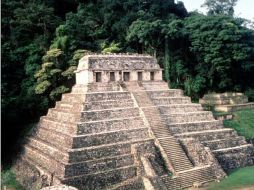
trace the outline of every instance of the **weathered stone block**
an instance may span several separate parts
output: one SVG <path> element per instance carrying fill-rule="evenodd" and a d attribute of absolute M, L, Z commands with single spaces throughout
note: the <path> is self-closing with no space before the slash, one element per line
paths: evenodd
<path fill-rule="evenodd" d="M 86 94 L 86 102 L 97 101 L 114 100 L 126 99 L 130 99 L 131 98 L 131 94 L 128 92 L 106 92 L 104 93 L 90 93 Z"/>
<path fill-rule="evenodd" d="M 155 90 L 147 91 L 147 93 L 151 98 L 166 97 L 176 97 L 183 96 L 183 91 L 179 89 L 170 89 L 166 90 Z"/>
<path fill-rule="evenodd" d="M 51 173 L 53 173 L 57 176 L 60 177 L 64 177 L 65 165 L 66 164 L 59 162 L 61 161 L 56 161 L 53 157 L 49 157 L 49 156 L 30 147 L 26 146 L 24 149 L 24 158 L 33 163 L 43 168 Z"/>
<path fill-rule="evenodd" d="M 244 137 L 237 137 L 239 136 L 225 139 L 221 139 L 209 141 L 207 141 L 201 142 L 206 146 L 207 146 L 212 150 L 228 148 L 233 147 L 240 146 L 246 144 L 246 141 Z"/>
<path fill-rule="evenodd" d="M 102 189 L 106 187 L 123 181 L 136 176 L 136 167 L 132 166 L 127 166 L 129 167 L 125 167 L 109 171 L 99 173 L 95 174 L 79 176 L 74 178 L 67 178 L 62 180 L 63 183 L 76 187 L 81 190 L 87 190 Z"/>
<path fill-rule="evenodd" d="M 241 167 L 249 166 L 254 164 L 254 147 L 251 145 L 243 145 L 234 148 L 222 149 L 213 151 L 213 152 L 218 160 L 225 171 L 228 171 L 236 168 Z"/>
<path fill-rule="evenodd" d="M 96 146 L 104 144 L 114 143 L 128 141 L 143 139 L 149 138 L 149 134 L 147 128 L 137 128 L 139 129 L 126 130 L 118 131 L 107 133 L 98 134 L 92 135 L 87 135 L 77 136 L 73 138 L 73 143 L 72 147 L 75 148 L 87 147 L 92 146 Z"/>
<path fill-rule="evenodd" d="M 223 125 L 221 121 L 214 120 L 212 121 L 197 121 L 193 122 L 179 123 L 167 124 L 167 125 L 169 129 L 173 134 L 177 134 L 191 132 L 199 131 L 210 130 L 214 130 L 223 128 Z"/>
<path fill-rule="evenodd" d="M 121 118 L 136 117 L 140 116 L 139 115 L 139 109 L 137 108 L 118 108 L 116 109 L 112 109 L 96 111 L 85 111 L 81 113 L 81 117 L 80 121 L 83 122 L 95 121 L 106 120 Z"/>
<path fill-rule="evenodd" d="M 163 105 L 159 106 L 159 109 L 162 114 L 167 114 L 189 112 L 193 112 L 197 111 L 195 112 L 203 111 L 203 109 L 201 105 L 199 104 L 174 104 L 165 106 Z"/>
<path fill-rule="evenodd" d="M 64 149 L 71 148 L 73 139 L 71 138 L 73 137 L 55 131 L 42 128 L 38 128 L 36 131 L 36 134 L 34 136 L 46 142 L 51 145 L 56 147 L 62 150 Z"/>
<path fill-rule="evenodd" d="M 69 157 L 69 163 L 74 162 L 87 161 L 95 159 L 100 159 L 108 157 L 112 157 L 124 154 L 129 154 L 131 153 L 131 149 L 130 147 L 132 143 L 133 142 L 120 142 L 122 143 L 117 143 L 113 144 L 105 145 L 90 147 L 86 148 L 72 149 L 68 151 Z"/>
<path fill-rule="evenodd" d="M 77 133 L 77 125 L 73 123 L 64 122 L 51 120 L 51 118 L 47 117 L 41 117 L 40 121 L 37 128 L 44 128 L 48 130 L 53 130 L 60 133 L 67 134 L 73 134 L 73 135 Z"/>
<path fill-rule="evenodd" d="M 82 134 L 100 133 L 114 131 L 131 129 L 136 128 L 140 128 L 144 126 L 144 124 L 141 118 L 142 117 L 130 117 L 132 118 L 120 119 L 115 119 L 103 121 L 91 122 L 85 122 L 78 124 L 77 129 L 77 134 L 81 135 Z"/>
<path fill-rule="evenodd" d="M 111 170 L 118 168 L 127 166 L 132 165 L 134 164 L 134 160 L 133 155 L 129 154 L 130 155 L 121 155 L 116 157 L 106 158 L 99 160 L 95 160 L 83 162 L 69 164 L 65 166 L 65 177 L 77 176 L 87 174 L 91 174 L 104 171 Z"/>
<path fill-rule="evenodd" d="M 121 99 L 119 100 L 114 100 L 98 101 L 90 102 L 86 102 L 84 106 L 84 110 L 100 110 L 107 109 L 118 108 L 133 107 L 134 105 L 134 104 L 133 100 L 129 99 Z"/>
<path fill-rule="evenodd" d="M 39 139 L 38 139 L 31 137 L 28 141 L 26 145 L 24 145 L 33 148 L 31 149 L 36 149 L 37 151 L 49 156 L 57 160 L 65 162 L 68 162 L 69 158 L 69 155 L 64 151 L 56 148 L 51 145 L 44 142 Z"/>
<path fill-rule="evenodd" d="M 163 115 L 163 117 L 168 124 L 173 123 L 183 123 L 187 122 L 204 121 L 214 120 L 213 116 L 211 112 L 201 111 L 203 112 L 193 112 L 177 113 L 173 113 L 165 115 Z"/>
<path fill-rule="evenodd" d="M 156 105 L 163 105 L 178 104 L 186 104 L 191 103 L 191 99 L 188 97 L 166 97 L 164 98 L 155 98 L 153 99 L 153 103 Z"/>

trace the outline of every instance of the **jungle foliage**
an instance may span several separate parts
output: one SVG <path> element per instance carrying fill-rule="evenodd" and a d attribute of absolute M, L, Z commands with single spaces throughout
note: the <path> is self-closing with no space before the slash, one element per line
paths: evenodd
<path fill-rule="evenodd" d="M 196 99 L 209 91 L 245 91 L 253 95 L 254 83 L 254 30 L 245 27 L 246 20 L 234 17 L 233 10 L 236 0 L 206 0 L 203 5 L 209 9 L 207 15 L 194 12 L 188 13 L 182 2 L 175 3 L 171 0 L 105 0 L 101 1 L 81 0 L 74 1 L 68 0 L 2 0 L 2 17 L 1 21 L 2 27 L 2 83 L 1 87 L 2 97 L 1 101 L 2 107 L 2 128 L 13 132 L 6 132 L 3 140 L 6 145 L 18 137 L 24 125 L 38 121 L 39 116 L 45 113 L 48 108 L 53 106 L 55 101 L 59 99 L 62 93 L 69 91 L 74 82 L 74 76 L 73 72 L 76 68 L 79 60 L 82 56 L 90 52 L 125 52 L 146 53 L 156 56 L 164 70 L 164 77 L 172 87 L 184 89 L 186 94 Z M 13 151 L 8 146 L 4 146 L 5 155 Z"/>

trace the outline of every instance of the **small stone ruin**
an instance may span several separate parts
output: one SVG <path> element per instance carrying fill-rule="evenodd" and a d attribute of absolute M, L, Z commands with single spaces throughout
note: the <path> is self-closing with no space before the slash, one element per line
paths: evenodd
<path fill-rule="evenodd" d="M 205 106 L 209 106 L 213 108 L 216 111 L 225 112 L 229 112 L 236 111 L 244 109 L 254 108 L 254 102 L 248 102 L 248 97 L 246 96 L 242 93 L 231 92 L 228 92 L 224 93 L 213 93 L 204 95 L 204 97 L 198 101 L 200 103 Z"/>
<path fill-rule="evenodd" d="M 89 55 L 81 58 L 76 74 L 76 84 L 72 89 L 71 93 L 63 94 L 61 101 L 57 102 L 55 107 L 48 110 L 47 115 L 41 117 L 37 126 L 28 138 L 21 155 L 14 167 L 19 181 L 28 189 L 34 189 L 63 184 L 82 190 L 107 189 L 116 190 L 142 190 L 183 189 L 223 178 L 228 170 L 254 164 L 254 146 L 248 143 L 232 129 L 224 128 L 221 121 L 215 120 L 211 112 L 203 110 L 201 104 L 192 103 L 190 98 L 183 95 L 183 91 L 179 89 L 169 89 L 167 83 L 162 80 L 162 71 L 154 57 L 143 55 Z"/>

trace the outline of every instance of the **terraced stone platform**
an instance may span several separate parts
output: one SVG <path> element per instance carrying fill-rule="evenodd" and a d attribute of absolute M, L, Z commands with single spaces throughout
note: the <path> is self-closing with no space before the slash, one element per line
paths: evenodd
<path fill-rule="evenodd" d="M 228 92 L 226 93 L 218 93 L 206 94 L 199 102 L 204 105 L 207 106 L 211 106 L 213 107 L 215 111 L 227 112 L 238 111 L 238 110 L 254 108 L 254 102 L 248 102 L 248 97 L 246 96 L 242 93 L 233 93 Z"/>
<path fill-rule="evenodd" d="M 238 136 L 234 130 L 224 128 L 221 121 L 215 120 L 210 112 L 204 111 L 201 105 L 192 103 L 190 98 L 183 95 L 182 89 L 168 89 L 167 83 L 161 81 L 161 70 L 153 58 L 148 56 L 135 57 L 135 56 L 126 57 L 116 56 L 113 60 L 114 64 L 122 68 L 127 66 L 131 68 L 139 66 L 138 72 L 145 68 L 143 81 L 137 81 L 134 70 L 131 76 L 129 70 L 124 70 L 123 80 L 136 79 L 132 81 L 115 81 L 99 82 L 101 75 L 95 74 L 108 63 L 111 57 L 97 56 L 81 59 L 96 64 L 88 71 L 88 67 L 81 67 L 77 84 L 72 89 L 71 93 L 63 94 L 61 101 L 57 102 L 55 107 L 48 110 L 47 115 L 41 117 L 40 121 L 27 140 L 23 152 L 15 166 L 17 178 L 26 189 L 33 190 L 48 186 L 64 184 L 76 187 L 81 190 L 109 189 L 116 190 L 140 190 L 181 189 L 189 187 L 196 183 L 200 184 L 220 179 L 226 175 L 223 171 L 254 164 L 254 146 L 246 143 L 244 137 Z M 94 76 L 97 82 L 82 84 L 82 81 L 92 80 Z M 101 77 L 107 77 L 111 70 L 106 70 Z M 119 70 L 115 70 L 117 79 L 121 76 Z M 92 73 L 85 75 L 81 75 L 83 71 Z M 92 71 L 98 66 L 99 70 Z"/>

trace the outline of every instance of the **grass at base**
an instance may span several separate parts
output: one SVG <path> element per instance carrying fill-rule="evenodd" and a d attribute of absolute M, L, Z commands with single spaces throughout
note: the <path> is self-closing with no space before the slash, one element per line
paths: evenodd
<path fill-rule="evenodd" d="M 1 189 L 4 189 L 4 187 L 7 187 L 7 189 L 20 190 L 26 190 L 19 184 L 20 183 L 16 181 L 16 177 L 14 172 L 10 169 L 7 169 L 1 172 Z"/>
<path fill-rule="evenodd" d="M 253 139 L 254 137 L 254 109 L 248 109 L 244 110 L 233 112 L 234 116 L 234 119 L 232 120 L 225 120 L 224 123 L 225 127 L 227 127 L 235 129 L 238 133 L 240 135 L 244 136 L 248 139 Z"/>
<path fill-rule="evenodd" d="M 233 171 L 229 173 L 228 177 L 222 180 L 220 183 L 214 182 L 209 186 L 208 190 L 235 190 L 240 189 L 246 187 L 253 187 L 254 190 L 254 166 L 250 166 L 250 167 L 241 168 L 234 170 Z"/>

